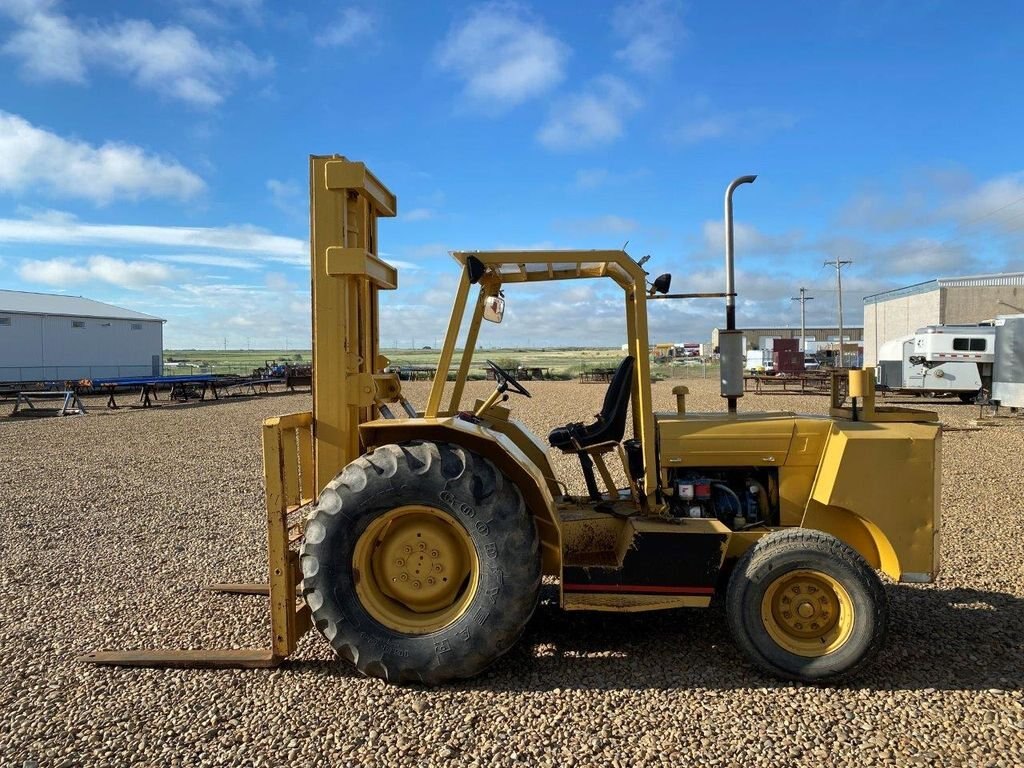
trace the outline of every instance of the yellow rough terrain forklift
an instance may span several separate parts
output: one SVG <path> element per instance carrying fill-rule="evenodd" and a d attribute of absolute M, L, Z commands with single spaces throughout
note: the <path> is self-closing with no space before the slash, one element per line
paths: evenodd
<path fill-rule="evenodd" d="M 857 671 L 880 649 L 886 633 L 889 606 L 877 571 L 902 582 L 931 582 L 939 568 L 940 432 L 934 412 L 875 406 L 872 370 L 851 371 L 845 394 L 834 380 L 830 416 L 736 412 L 743 377 L 738 330 L 722 334 L 722 390 L 727 412 L 686 413 L 685 388 L 676 387 L 677 411 L 657 414 L 652 408 L 647 301 L 696 295 L 670 294 L 667 274 L 654 280 L 624 251 L 455 252 L 462 271 L 434 381 L 424 411 L 414 410 L 378 348 L 378 291 L 397 288 L 397 271 L 378 257 L 377 218 L 396 215 L 396 197 L 361 164 L 337 156 L 310 158 L 314 410 L 270 419 L 263 426 L 269 556 L 269 583 L 212 585 L 220 591 L 270 595 L 271 647 L 239 650 L 98 651 L 83 658 L 89 662 L 141 666 L 275 666 L 290 655 L 302 633 L 315 626 L 338 654 L 364 673 L 391 681 L 433 684 L 476 675 L 511 648 L 534 612 L 543 575 L 557 578 L 564 610 L 637 611 L 706 606 L 720 594 L 735 642 L 757 667 L 780 677 L 805 681 L 831 680 Z M 464 404 L 463 394 L 481 323 L 502 320 L 505 293 L 518 283 L 606 279 L 622 290 L 629 351 L 609 383 L 601 413 L 591 422 L 555 427 L 545 444 L 511 416 L 510 395 L 530 396 L 509 372 L 490 362 L 496 388 L 485 400 Z M 551 465 L 548 449 L 578 456 L 588 494 L 569 495 Z M 463 325 L 466 341 L 452 383 L 446 383 Z M 731 246 L 724 295 L 734 319 Z M 618 488 L 608 462 L 620 463 L 628 486 Z M 633 436 L 624 440 L 630 410 Z"/>

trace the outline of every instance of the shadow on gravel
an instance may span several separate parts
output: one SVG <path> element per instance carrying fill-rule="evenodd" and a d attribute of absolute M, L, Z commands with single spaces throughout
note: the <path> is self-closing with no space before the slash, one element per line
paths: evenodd
<path fill-rule="evenodd" d="M 721 607 L 632 614 L 563 612 L 557 605 L 557 587 L 544 586 L 541 602 L 521 641 L 482 677 L 450 686 L 448 690 L 549 691 L 556 689 L 627 690 L 781 688 L 797 686 L 761 674 L 747 663 L 732 642 Z M 889 640 L 873 664 L 842 687 L 855 690 L 1012 690 L 1024 687 L 1024 599 L 1009 594 L 967 589 L 939 589 L 886 585 L 892 607 Z M 299 673 L 337 677 L 359 676 L 352 668 L 335 660 L 294 660 L 286 663 L 285 668 Z"/>
<path fill-rule="evenodd" d="M 558 609 L 556 589 L 546 587 L 542 602 L 521 643 L 482 678 L 465 686 L 471 688 L 544 691 L 556 688 L 627 689 L 788 687 L 792 685 L 763 675 L 749 666 L 731 641 L 722 609 L 717 608 L 634 614 L 568 613 Z M 873 664 L 843 687 L 876 690 L 959 690 L 1018 689 L 1024 686 L 1024 600 L 1009 594 L 965 589 L 934 589 L 889 585 L 891 617 L 889 640 Z"/>

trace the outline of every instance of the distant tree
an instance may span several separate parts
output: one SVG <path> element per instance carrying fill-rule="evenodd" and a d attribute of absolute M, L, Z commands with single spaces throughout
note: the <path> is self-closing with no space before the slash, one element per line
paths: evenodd
<path fill-rule="evenodd" d="M 301 354 L 295 354 L 293 358 L 293 360 L 298 361 L 302 361 L 303 359 L 303 355 Z"/>

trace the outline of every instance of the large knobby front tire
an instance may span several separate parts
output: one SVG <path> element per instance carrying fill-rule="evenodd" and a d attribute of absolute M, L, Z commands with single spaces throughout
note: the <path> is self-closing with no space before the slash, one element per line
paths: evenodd
<path fill-rule="evenodd" d="M 871 661 L 884 643 L 888 626 L 888 599 L 878 575 L 853 548 L 827 533 L 804 529 L 779 531 L 765 536 L 740 559 L 730 578 L 726 598 L 727 622 L 738 646 L 758 668 L 777 677 L 805 682 L 826 682 L 853 675 Z"/>
<path fill-rule="evenodd" d="M 302 548 L 303 592 L 315 624 L 339 656 L 351 662 L 361 673 L 394 682 L 419 682 L 432 685 L 477 674 L 513 647 L 537 605 L 541 575 L 538 534 L 518 489 L 490 460 L 452 443 L 418 442 L 383 446 L 351 463 L 324 489 L 307 524 Z"/>

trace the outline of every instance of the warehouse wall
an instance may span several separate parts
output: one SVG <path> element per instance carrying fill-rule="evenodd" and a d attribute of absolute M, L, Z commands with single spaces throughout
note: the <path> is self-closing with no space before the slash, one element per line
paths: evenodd
<path fill-rule="evenodd" d="M 876 365 L 878 351 L 883 344 L 904 335 L 913 334 L 919 327 L 941 323 L 941 292 L 937 286 L 932 290 L 893 298 L 864 305 L 864 366 Z"/>
<path fill-rule="evenodd" d="M 0 381 L 56 380 L 124 376 L 145 376 L 159 374 L 162 363 L 162 322 L 133 320 L 8 313 L 0 315 L 10 319 L 10 323 L 0 325 Z"/>
<path fill-rule="evenodd" d="M 1001 314 L 1014 314 L 1024 312 L 1024 285 L 1003 285 L 1001 286 L 982 286 L 948 287 L 942 288 L 942 322 L 946 324 L 972 324 L 992 319 Z"/>

